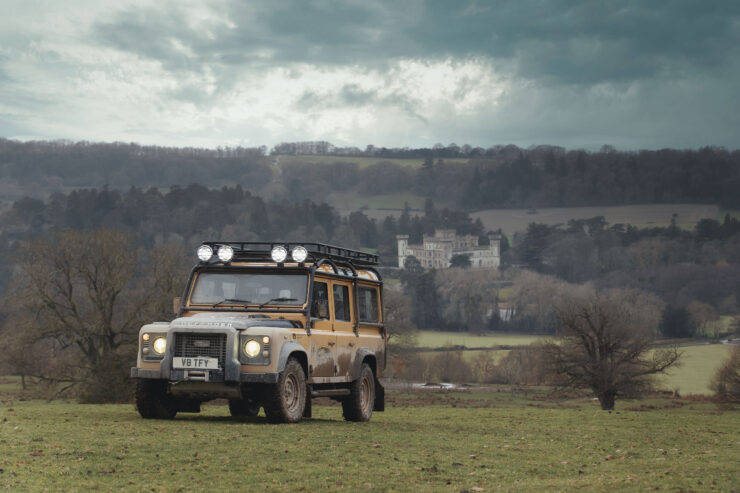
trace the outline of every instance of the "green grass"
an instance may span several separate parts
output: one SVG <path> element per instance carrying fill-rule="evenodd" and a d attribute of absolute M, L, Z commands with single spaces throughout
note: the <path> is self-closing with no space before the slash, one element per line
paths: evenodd
<path fill-rule="evenodd" d="M 617 412 L 602 412 L 593 401 L 580 401 L 562 405 L 541 400 L 517 398 L 508 392 L 477 397 L 476 393 L 442 393 L 438 399 L 423 394 L 407 400 L 402 395 L 382 413 L 376 413 L 369 423 L 345 423 L 337 406 L 315 406 L 313 418 L 294 425 L 267 425 L 262 417 L 234 420 L 224 406 L 205 406 L 202 415 L 183 414 L 173 421 L 141 420 L 131 405 L 82 405 L 60 402 L 5 402 L 0 405 L 0 488 L 12 491 L 209 491 L 216 490 L 259 491 L 554 491 L 586 489 L 599 491 L 690 490 L 737 490 L 740 435 L 740 413 L 719 413 L 712 404 L 659 400 L 640 407 L 634 402 L 617 402 Z M 629 408 L 651 409 L 644 413 Z"/>
<path fill-rule="evenodd" d="M 498 364 L 511 350 L 466 350 L 462 352 L 462 359 L 468 363 L 473 363 L 480 354 L 485 351 L 490 351 L 491 356 L 494 363 Z M 432 358 L 437 355 L 440 354 L 439 351 L 422 351 L 418 354 L 420 354 L 427 358 Z"/>
<path fill-rule="evenodd" d="M 714 344 L 702 345 L 681 347 L 680 349 L 683 354 L 680 366 L 668 370 L 666 374 L 658 377 L 657 382 L 658 387 L 668 390 L 678 390 L 682 394 L 713 394 L 709 386 L 717 369 L 730 354 L 732 347 L 728 345 Z"/>
<path fill-rule="evenodd" d="M 351 193 L 335 193 L 330 196 L 331 204 L 340 209 L 352 210 L 371 209 L 395 209 L 402 210 L 407 203 L 411 209 L 421 209 L 424 207 L 425 197 L 409 193 L 400 193 L 368 196 Z"/>
<path fill-rule="evenodd" d="M 546 338 L 542 336 L 522 334 L 509 334 L 477 335 L 465 332 L 419 331 L 418 342 L 418 347 L 435 348 L 449 346 L 462 345 L 469 348 L 476 347 L 509 346 L 528 345 L 534 342 L 540 341 Z"/>

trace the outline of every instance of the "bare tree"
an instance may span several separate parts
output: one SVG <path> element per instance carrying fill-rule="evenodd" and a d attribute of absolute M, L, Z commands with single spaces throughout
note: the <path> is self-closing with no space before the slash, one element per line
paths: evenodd
<path fill-rule="evenodd" d="M 710 386 L 716 393 L 721 403 L 732 406 L 740 404 L 740 346 L 735 346 L 730 355 L 723 363 L 714 376 Z"/>
<path fill-rule="evenodd" d="M 141 263 L 143 255 L 135 249 L 129 235 L 111 230 L 64 232 L 23 246 L 17 262 L 17 270 L 5 303 L 11 314 L 5 325 L 4 337 L 19 341 L 44 341 L 51 354 L 26 354 L 25 359 L 49 358 L 48 364 L 40 368 L 37 376 L 50 383 L 58 393 L 77 386 L 82 400 L 122 400 L 129 396 L 121 393 L 127 386 L 126 366 L 134 362 L 138 328 L 153 317 L 171 317 L 172 295 L 178 295 L 181 288 L 175 281 L 177 262 L 166 255 L 163 247 L 148 251 L 150 262 Z M 180 255 L 176 248 L 171 257 Z"/>
<path fill-rule="evenodd" d="M 555 371 L 565 379 L 562 385 L 580 388 L 589 388 L 594 392 L 604 410 L 612 410 L 617 396 L 638 392 L 647 385 L 652 375 L 660 373 L 677 363 L 680 354 L 676 348 L 653 350 L 652 345 L 655 337 L 659 311 L 649 295 L 641 292 L 620 290 L 597 293 L 565 301 L 558 309 L 560 344 L 549 344 L 548 352 Z"/>
<path fill-rule="evenodd" d="M 412 310 L 410 298 L 399 291 L 386 288 L 383 294 L 383 304 L 384 322 L 388 335 L 388 339 L 389 349 L 394 353 L 401 352 L 408 348 L 416 346 L 417 340 L 417 328 L 411 320 L 411 312 Z"/>
<path fill-rule="evenodd" d="M 487 325 L 487 314 L 497 308 L 498 291 L 502 273 L 495 269 L 453 269 L 440 270 L 437 274 L 435 281 L 440 298 L 440 310 L 445 320 L 451 325 L 455 325 L 471 331 L 481 332 Z"/>

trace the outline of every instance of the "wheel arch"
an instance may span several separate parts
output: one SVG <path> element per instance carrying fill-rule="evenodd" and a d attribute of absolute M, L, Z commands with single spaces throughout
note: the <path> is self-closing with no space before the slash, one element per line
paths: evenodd
<path fill-rule="evenodd" d="M 376 379 L 377 377 L 377 359 L 375 353 L 368 348 L 364 347 L 358 349 L 355 358 L 351 373 L 351 379 L 354 380 L 359 378 L 363 362 L 364 363 L 368 363 Z"/>
<path fill-rule="evenodd" d="M 308 357 L 304 348 L 299 343 L 290 340 L 282 345 L 278 361 L 277 371 L 282 373 L 290 357 L 294 357 L 301 365 L 307 378 L 308 376 Z"/>

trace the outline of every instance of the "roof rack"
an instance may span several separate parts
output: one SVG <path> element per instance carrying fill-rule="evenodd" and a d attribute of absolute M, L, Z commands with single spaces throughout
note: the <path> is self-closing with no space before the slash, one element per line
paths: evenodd
<path fill-rule="evenodd" d="M 325 259 L 362 266 L 378 266 L 378 255 L 350 249 L 319 243 L 279 242 L 234 242 L 216 241 L 202 243 L 208 245 L 216 251 L 218 246 L 227 245 L 234 249 L 234 261 L 272 261 L 270 254 L 273 247 L 278 246 L 283 246 L 290 252 L 294 247 L 303 246 L 308 252 L 308 258 L 314 262 Z"/>

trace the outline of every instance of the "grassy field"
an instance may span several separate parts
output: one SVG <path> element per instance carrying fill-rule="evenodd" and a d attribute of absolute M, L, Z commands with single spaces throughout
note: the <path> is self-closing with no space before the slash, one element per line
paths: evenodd
<path fill-rule="evenodd" d="M 684 345 L 680 349 L 683 354 L 681 365 L 658 377 L 656 381 L 658 388 L 669 390 L 677 390 L 682 394 L 698 394 L 711 395 L 710 383 L 717 369 L 730 354 L 731 346 L 719 344 Z M 476 335 L 468 333 L 425 331 L 420 331 L 417 340 L 417 345 L 422 348 L 441 348 L 445 346 L 464 346 L 468 348 L 481 348 L 497 346 L 515 346 L 526 345 L 547 339 L 542 336 L 514 334 Z M 475 350 L 465 350 L 462 355 L 465 361 L 472 362 L 481 351 Z M 507 354 L 509 350 L 493 350 L 493 359 L 497 362 Z M 431 358 L 438 353 L 432 351 L 421 353 Z"/>
<path fill-rule="evenodd" d="M 347 215 L 351 212 L 363 209 L 377 210 L 386 209 L 395 209 L 402 210 L 407 203 L 411 209 L 423 209 L 425 198 L 422 196 L 409 193 L 401 193 L 369 196 L 365 196 L 351 193 L 335 193 L 328 197 L 333 206 L 340 210 L 340 214 Z"/>
<path fill-rule="evenodd" d="M 375 414 L 369 423 L 344 423 L 339 406 L 315 406 L 313 418 L 294 425 L 267 425 L 263 418 L 232 419 L 225 406 L 207 405 L 201 415 L 180 414 L 174 421 L 144 421 L 135 412 L 132 405 L 81 405 L 61 402 L 3 401 L 0 406 L 0 489 L 15 491 L 204 491 L 208 490 L 267 491 L 541 491 L 586 489 L 591 491 L 682 490 L 736 490 L 739 486 L 740 412 L 719 412 L 713 404 L 681 400 L 620 401 L 616 412 L 603 412 L 590 400 L 555 402 L 536 397 L 519 397 L 509 392 L 481 393 L 468 392 L 389 394 L 387 412 Z"/>
<path fill-rule="evenodd" d="M 711 344 L 707 345 L 688 346 L 680 348 L 683 354 L 680 367 L 669 369 L 666 374 L 658 377 L 658 385 L 668 390 L 677 390 L 682 394 L 711 394 L 710 383 L 717 369 L 730 354 L 732 347 L 728 345 Z"/>
<path fill-rule="evenodd" d="M 473 219 L 480 218 L 487 230 L 501 228 L 504 232 L 509 234 L 519 231 L 524 231 L 529 223 L 534 222 L 551 225 L 560 224 L 566 225 L 569 219 L 585 219 L 597 216 L 604 216 L 607 222 L 612 225 L 618 223 L 629 224 L 639 227 L 669 226 L 671 218 L 674 213 L 678 214 L 677 225 L 692 230 L 700 219 L 707 218 L 716 219 L 720 212 L 719 207 L 715 205 L 701 204 L 651 204 L 644 205 L 559 208 L 546 208 L 533 211 L 524 209 L 494 210 L 487 210 L 471 213 Z"/>
<path fill-rule="evenodd" d="M 551 225 L 561 224 L 565 225 L 571 219 L 585 219 L 597 216 L 604 216 L 608 223 L 612 225 L 617 223 L 630 224 L 637 227 L 664 227 L 669 225 L 673 213 L 678 213 L 678 225 L 685 229 L 693 229 L 698 221 L 704 218 L 717 219 L 720 215 L 719 206 L 704 204 L 651 204 L 645 205 L 590 207 L 556 208 L 544 208 L 534 211 L 526 209 L 493 209 L 473 212 L 469 215 L 474 219 L 480 218 L 486 230 L 495 230 L 499 228 L 507 235 L 526 230 L 528 224 L 533 222 Z M 385 210 L 368 205 L 369 209 L 362 211 L 369 217 L 381 221 L 388 215 L 399 216 L 402 212 Z"/>
<path fill-rule="evenodd" d="M 420 347 L 431 348 L 460 345 L 470 348 L 476 347 L 511 346 L 526 345 L 546 339 L 545 337 L 534 335 L 512 334 L 478 335 L 465 332 L 420 331 L 419 332 L 417 345 Z"/>

